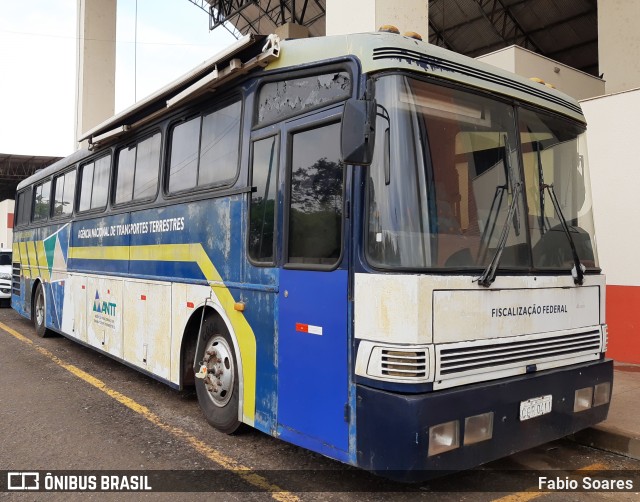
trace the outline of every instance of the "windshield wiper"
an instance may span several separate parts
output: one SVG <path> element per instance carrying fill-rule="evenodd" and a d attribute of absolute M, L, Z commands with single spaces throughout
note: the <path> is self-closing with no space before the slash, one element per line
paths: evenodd
<path fill-rule="evenodd" d="M 505 146 L 505 157 L 504 161 L 507 169 L 509 185 L 513 193 L 514 189 L 513 184 L 515 180 L 515 176 L 514 175 L 510 157 L 510 152 L 508 146 L 507 137 L 504 133 L 503 138 Z M 513 218 L 514 227 L 516 236 L 520 236 L 520 221 L 518 212 L 515 212 Z M 517 201 L 516 203 L 516 209 L 517 207 Z"/>
<path fill-rule="evenodd" d="M 544 185 L 544 173 L 541 154 L 542 150 L 541 142 L 533 142 L 532 145 L 534 145 L 537 156 L 538 178 L 540 185 Z M 545 207 L 544 192 L 541 188 L 540 199 L 540 213 L 539 222 L 540 230 L 541 234 L 544 234 L 545 228 Z"/>
<path fill-rule="evenodd" d="M 496 251 L 491 261 L 480 277 L 478 278 L 478 282 L 481 286 L 488 287 L 494 282 L 496 273 L 502 253 L 506 245 L 510 228 L 512 223 L 519 196 L 522 186 L 522 182 L 516 182 L 513 192 L 513 198 L 510 203 L 507 215 L 497 247 Z"/>
<path fill-rule="evenodd" d="M 477 260 L 480 263 L 484 262 L 491 241 L 494 233 L 504 196 L 507 191 L 507 183 L 503 185 L 498 185 L 495 191 L 493 200 L 489 210 L 486 224 L 480 239 L 480 247 Z M 492 215 L 494 216 L 492 220 Z"/>
<path fill-rule="evenodd" d="M 554 190 L 553 185 L 542 184 L 540 189 L 542 193 L 546 189 L 548 192 L 555 210 L 560 219 L 561 225 L 568 240 L 571 248 L 574 266 L 571 272 L 575 284 L 582 285 L 584 281 L 584 273 L 586 269 L 580 260 L 575 245 L 575 243 L 572 237 L 566 221 L 561 209 Z"/>

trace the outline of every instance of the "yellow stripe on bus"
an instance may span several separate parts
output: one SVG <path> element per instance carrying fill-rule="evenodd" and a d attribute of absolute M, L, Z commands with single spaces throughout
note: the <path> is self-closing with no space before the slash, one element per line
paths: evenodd
<path fill-rule="evenodd" d="M 101 247 L 69 247 L 68 254 L 68 259 L 80 259 L 103 260 L 129 260 L 129 246 L 105 246 Z"/>
<path fill-rule="evenodd" d="M 37 241 L 35 246 L 36 252 L 36 256 L 39 269 L 39 276 L 46 282 L 50 282 L 50 274 L 46 257 L 46 253 L 44 247 L 44 241 Z"/>
<path fill-rule="evenodd" d="M 22 272 L 24 277 L 30 279 L 31 275 L 30 265 L 28 257 L 27 248 L 26 242 L 21 242 L 19 243 L 21 262 Z"/>
<path fill-rule="evenodd" d="M 31 277 L 35 279 L 39 275 L 36 255 L 35 242 L 33 241 L 27 241 L 26 244 L 27 254 L 29 262 Z"/>
<path fill-rule="evenodd" d="M 70 247 L 68 253 L 69 259 L 116 260 L 189 262 L 197 264 L 207 280 L 222 283 L 222 278 L 200 243 L 192 244 L 170 244 L 139 246 L 75 247 Z M 256 343 L 255 336 L 251 327 L 242 313 L 233 309 L 236 301 L 227 287 L 216 284 L 214 291 L 232 325 L 240 350 L 240 355 L 242 362 L 243 386 L 243 421 L 252 426 L 255 420 L 256 378 Z"/>

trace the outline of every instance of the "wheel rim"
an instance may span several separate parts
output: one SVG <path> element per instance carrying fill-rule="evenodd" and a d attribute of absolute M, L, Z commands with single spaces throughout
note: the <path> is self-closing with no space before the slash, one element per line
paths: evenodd
<path fill-rule="evenodd" d="M 38 326 L 42 326 L 44 322 L 44 299 L 41 291 L 37 296 L 36 300 L 35 313 L 36 322 Z"/>
<path fill-rule="evenodd" d="M 209 397 L 216 406 L 222 407 L 226 405 L 232 397 L 235 377 L 235 372 L 232 352 L 226 340 L 221 336 L 216 336 L 208 342 L 202 363 L 207 367 L 207 374 L 204 380 L 204 384 Z"/>

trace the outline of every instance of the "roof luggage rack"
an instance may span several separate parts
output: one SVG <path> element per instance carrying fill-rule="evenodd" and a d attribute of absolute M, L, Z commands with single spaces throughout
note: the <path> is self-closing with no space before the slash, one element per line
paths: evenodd
<path fill-rule="evenodd" d="M 275 35 L 266 36 L 249 34 L 245 36 L 232 45 L 173 82 L 93 128 L 79 137 L 78 141 L 88 140 L 90 149 L 95 149 L 170 112 L 178 105 L 187 103 L 247 73 L 257 67 L 263 67 L 280 56 L 280 39 Z"/>

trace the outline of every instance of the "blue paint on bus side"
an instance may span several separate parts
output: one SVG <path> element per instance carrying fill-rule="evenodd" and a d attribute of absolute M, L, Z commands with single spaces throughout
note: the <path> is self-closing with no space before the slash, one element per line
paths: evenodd
<path fill-rule="evenodd" d="M 60 282 L 52 282 L 48 284 L 44 284 L 46 295 L 47 293 L 47 304 L 48 306 L 46 316 L 46 326 L 54 329 L 58 331 L 62 330 L 62 317 L 64 306 L 64 283 Z"/>
<path fill-rule="evenodd" d="M 245 246 L 244 194 L 211 199 L 158 208 L 140 210 L 108 216 L 98 216 L 56 226 L 49 226 L 16 233 L 16 242 L 49 240 L 46 246 L 60 254 L 67 270 L 59 270 L 58 281 L 44 280 L 43 285 L 47 301 L 46 326 L 61 332 L 66 272 L 110 275 L 116 277 L 133 277 L 152 280 L 206 284 L 206 277 L 196 261 L 181 261 L 185 256 L 172 258 L 170 245 L 182 246 L 189 244 L 201 245 L 223 280 L 235 300 L 245 302 L 247 309 L 244 314 L 254 333 L 259 349 L 256 354 L 256 394 L 255 427 L 271 435 L 276 435 L 277 390 L 276 308 L 279 271 L 276 267 L 258 267 L 247 262 Z M 30 297 L 33 281 L 23 277 L 21 284 L 22 294 L 13 296 L 13 307 L 23 315 L 30 318 Z M 166 246 L 162 259 L 128 259 L 133 245 L 139 251 L 154 245 Z M 92 248 L 91 253 L 78 255 L 82 248 Z M 68 252 L 70 247 L 75 249 L 76 257 Z M 53 245 L 51 239 L 59 239 Z"/>
<path fill-rule="evenodd" d="M 205 278 L 197 263 L 191 262 L 159 261 L 145 261 L 139 260 L 129 262 L 130 275 L 149 279 L 160 280 L 175 282 L 188 282 L 201 281 L 202 285 L 206 283 Z"/>
<path fill-rule="evenodd" d="M 242 298 L 248 306 L 244 313 L 246 318 L 253 330 L 258 348 L 256 364 L 256 409 L 254 427 L 270 435 L 275 434 L 277 405 L 278 396 L 277 391 L 277 353 L 275 348 L 276 340 L 276 328 L 274 316 L 276 296 L 275 292 L 243 291 Z"/>
<path fill-rule="evenodd" d="M 201 244 L 224 282 L 242 282 L 242 262 L 244 258 L 244 248 L 241 228 L 242 198 L 238 196 L 206 200 L 165 207 L 142 210 L 75 222 L 73 226 L 72 248 L 91 247 L 131 247 L 161 245 Z M 129 274 L 161 280 L 202 280 L 203 276 L 200 270 L 192 263 L 171 260 L 171 256 L 164 256 L 162 260 L 135 260 L 107 258 L 101 259 L 71 258 L 69 269 L 94 273 Z"/>
<path fill-rule="evenodd" d="M 58 237 L 66 270 L 62 270 L 58 282 L 44 281 L 48 307 L 46 325 L 61 332 L 66 272 L 111 275 L 117 277 L 135 277 L 151 280 L 205 283 L 206 279 L 198 263 L 186 260 L 184 254 L 172 260 L 171 245 L 200 244 L 236 300 L 247 304 L 244 314 L 254 333 L 259 349 L 256 354 L 255 427 L 268 434 L 280 436 L 294 443 L 343 461 L 350 462 L 350 429 L 355 430 L 347 404 L 353 399 L 349 394 L 347 270 L 317 271 L 281 270 L 272 265 L 264 267 L 251 264 L 246 257 L 245 194 L 152 209 L 144 209 L 107 216 L 90 217 L 68 224 Z M 18 241 L 44 241 L 61 228 L 62 224 L 17 233 Z M 22 279 L 24 293 L 14 305 L 24 316 L 29 316 L 32 279 Z M 132 252 L 144 252 L 145 246 L 162 246 L 160 259 L 129 259 Z M 322 326 L 323 336 L 295 331 L 296 323 Z M 293 294 L 284 302 L 280 282 L 284 274 L 286 286 Z"/>
<path fill-rule="evenodd" d="M 264 432 L 271 435 L 276 435 L 276 421 L 278 397 L 277 374 L 277 292 L 279 277 L 279 269 L 272 267 L 258 267 L 247 263 L 244 280 L 248 284 L 264 286 L 264 290 L 257 290 L 245 289 L 242 293 L 242 299 L 248 307 L 244 313 L 247 320 L 252 327 L 256 340 L 257 350 L 256 373 L 256 402 L 255 427 Z"/>
<path fill-rule="evenodd" d="M 348 461 L 349 443 L 348 404 L 349 379 L 348 375 L 347 300 L 348 270 L 323 271 L 283 270 L 280 275 L 279 308 L 278 371 L 278 435 L 291 442 L 344 461 Z"/>
<path fill-rule="evenodd" d="M 113 260 L 91 259 L 72 259 L 69 261 L 71 271 L 80 273 L 89 274 L 109 275 L 110 274 L 121 275 L 126 274 L 129 264 L 128 260 Z"/>
<path fill-rule="evenodd" d="M 27 279 L 21 278 L 20 287 L 20 293 L 15 295 L 15 291 L 12 291 L 11 303 L 11 307 L 15 310 L 20 314 L 28 318 L 29 314 L 27 310 L 25 298 L 25 292 L 28 288 Z"/>
<path fill-rule="evenodd" d="M 57 242 L 59 245 L 65 265 L 68 260 L 68 253 L 71 235 L 71 224 L 64 224 L 59 230 L 57 234 Z"/>

